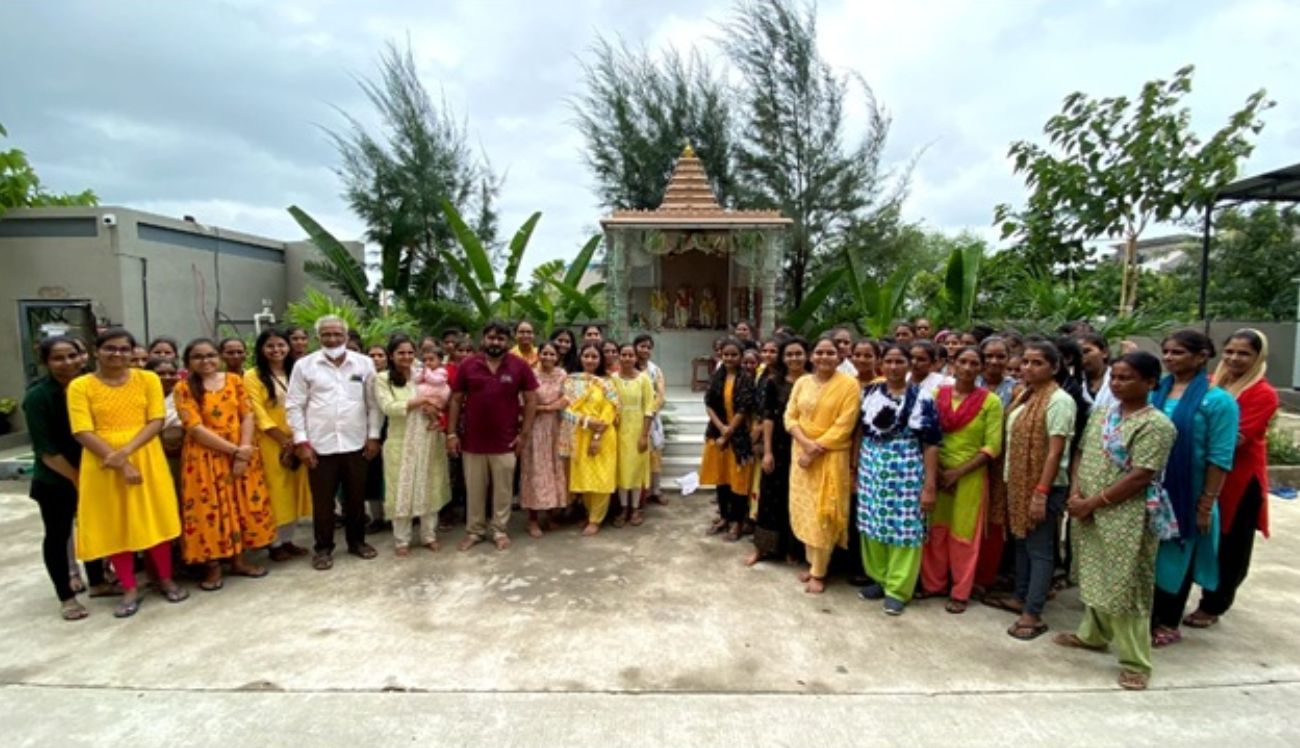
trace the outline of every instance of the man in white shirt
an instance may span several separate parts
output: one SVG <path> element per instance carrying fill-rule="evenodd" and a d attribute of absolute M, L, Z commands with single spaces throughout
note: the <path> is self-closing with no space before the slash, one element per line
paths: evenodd
<path fill-rule="evenodd" d="M 308 470 L 312 496 L 315 555 L 311 565 L 318 570 L 332 569 L 334 545 L 334 499 L 341 485 L 344 498 L 345 534 L 348 552 L 363 559 L 375 558 L 376 550 L 365 542 L 364 501 L 367 462 L 379 453 L 383 416 L 374 399 L 373 382 L 376 372 L 370 357 L 346 349 L 348 330 L 346 322 L 336 316 L 324 316 L 314 325 L 321 349 L 295 362 L 285 401 L 297 456 Z"/>

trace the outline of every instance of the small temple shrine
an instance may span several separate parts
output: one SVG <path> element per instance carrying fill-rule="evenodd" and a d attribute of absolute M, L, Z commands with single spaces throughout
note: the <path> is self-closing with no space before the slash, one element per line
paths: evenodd
<path fill-rule="evenodd" d="M 605 275 L 609 332 L 616 340 L 627 340 L 642 331 L 656 335 L 656 356 L 671 384 L 690 381 L 691 358 L 710 355 L 712 342 L 742 318 L 756 325 L 755 335 L 770 335 L 775 323 L 776 286 L 782 270 L 784 250 L 792 220 L 773 210 L 725 210 L 719 203 L 699 158 L 688 144 L 675 166 L 660 206 L 653 210 L 618 210 L 601 221 L 606 240 Z"/>

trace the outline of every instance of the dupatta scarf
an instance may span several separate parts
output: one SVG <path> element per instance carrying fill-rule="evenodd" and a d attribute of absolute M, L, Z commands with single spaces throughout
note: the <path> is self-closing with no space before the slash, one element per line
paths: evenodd
<path fill-rule="evenodd" d="M 1195 416 L 1209 389 L 1209 378 L 1202 370 L 1188 383 L 1176 405 L 1171 418 L 1177 430 L 1177 437 L 1168 461 L 1165 473 L 1164 486 L 1172 503 L 1178 527 L 1178 537 L 1184 539 L 1193 538 L 1197 535 L 1196 510 L 1197 497 L 1193 495 L 1193 471 L 1197 469 L 1194 463 L 1195 431 Z M 1172 390 L 1175 378 L 1171 375 L 1165 375 L 1152 399 L 1152 405 L 1163 411 Z"/>

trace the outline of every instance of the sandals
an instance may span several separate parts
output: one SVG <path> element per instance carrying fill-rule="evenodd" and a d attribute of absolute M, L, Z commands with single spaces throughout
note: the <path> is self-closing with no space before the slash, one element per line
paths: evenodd
<path fill-rule="evenodd" d="M 1023 604 L 1013 596 L 1005 594 L 988 594 L 982 598 L 981 602 L 987 606 L 1014 613 L 1019 614 L 1023 613 Z"/>
<path fill-rule="evenodd" d="M 198 585 L 199 589 L 206 592 L 211 592 L 218 591 L 224 588 L 224 579 L 219 577 L 214 580 L 205 579 L 199 582 Z"/>
<path fill-rule="evenodd" d="M 510 538 L 506 534 L 501 534 L 492 539 L 497 551 L 504 551 L 510 548 L 511 544 Z"/>
<path fill-rule="evenodd" d="M 1143 673 L 1126 669 L 1122 669 L 1117 680 L 1119 686 L 1125 690 L 1138 691 L 1147 689 L 1150 675 Z"/>
<path fill-rule="evenodd" d="M 61 611 L 61 618 L 65 621 L 76 621 L 83 620 L 88 617 L 89 613 L 86 608 L 74 599 L 71 599 L 63 604 Z"/>
<path fill-rule="evenodd" d="M 1037 638 L 1049 630 L 1048 625 L 1044 622 L 1039 622 L 1035 624 L 1023 624 L 1017 621 L 1007 630 L 1008 635 L 1020 641 L 1030 641 Z"/>
<path fill-rule="evenodd" d="M 825 577 L 814 576 L 810 575 L 807 583 L 805 587 L 805 594 L 822 594 L 825 590 Z"/>
<path fill-rule="evenodd" d="M 641 526 L 644 522 L 644 516 L 641 510 L 634 510 L 631 515 L 629 522 L 632 526 Z"/>
<path fill-rule="evenodd" d="M 72 573 L 69 577 L 69 589 L 75 594 L 79 594 L 86 591 L 86 586 L 81 576 L 77 573 Z M 72 621 L 77 619 L 68 619 Z"/>
<path fill-rule="evenodd" d="M 595 536 L 600 531 L 600 525 L 596 523 L 589 523 L 581 530 L 581 535 L 587 537 Z"/>
<path fill-rule="evenodd" d="M 266 577 L 269 572 L 265 567 L 253 566 L 244 566 L 234 567 L 233 565 L 228 575 L 250 578 L 261 578 Z"/>
<path fill-rule="evenodd" d="M 364 560 L 369 560 L 377 557 L 377 552 L 373 547 L 366 543 L 362 543 L 348 549 L 348 553 Z"/>
<path fill-rule="evenodd" d="M 175 582 L 171 582 L 170 586 L 165 588 L 160 588 L 159 593 L 170 603 L 181 603 L 189 598 L 189 592 Z"/>
<path fill-rule="evenodd" d="M 1180 630 L 1163 627 L 1157 627 L 1152 632 L 1152 646 L 1155 648 L 1161 648 L 1173 645 L 1181 642 L 1182 636 Z"/>
<path fill-rule="evenodd" d="M 405 545 L 400 545 L 395 547 L 395 555 L 400 558 L 404 558 L 410 556 L 410 550 L 409 546 Z"/>
<path fill-rule="evenodd" d="M 1064 647 L 1078 649 L 1095 652 L 1105 652 L 1109 649 L 1107 645 L 1092 645 L 1084 641 L 1074 633 L 1061 632 L 1056 634 L 1051 641 L 1055 644 Z"/>
<path fill-rule="evenodd" d="M 968 609 L 968 601 L 966 600 L 951 598 L 945 605 L 945 611 L 951 614 L 962 614 Z"/>
<path fill-rule="evenodd" d="M 707 533 L 709 535 L 715 535 L 720 534 L 726 531 L 728 527 L 727 521 L 721 518 L 717 518 L 709 527 Z"/>
<path fill-rule="evenodd" d="M 313 570 L 322 571 L 330 570 L 333 565 L 333 561 L 332 554 L 327 552 L 317 552 L 313 558 L 311 563 Z"/>
<path fill-rule="evenodd" d="M 137 613 L 141 604 L 141 599 L 138 597 L 133 600 L 128 601 L 124 600 L 116 605 L 113 610 L 113 616 L 120 619 L 125 618 L 129 618 Z"/>
<path fill-rule="evenodd" d="M 620 513 L 620 514 L 616 516 L 612 522 L 613 528 L 623 528 L 627 523 L 627 518 L 625 514 Z"/>
<path fill-rule="evenodd" d="M 536 539 L 543 537 L 543 532 L 539 524 L 535 522 L 530 522 L 527 529 L 527 533 L 531 538 Z"/>
<path fill-rule="evenodd" d="M 465 537 L 457 546 L 459 551 L 464 552 L 469 550 L 479 544 L 485 542 L 484 536 L 471 534 Z"/>
<path fill-rule="evenodd" d="M 1182 624 L 1193 628 L 1202 629 L 1206 629 L 1216 625 L 1219 621 L 1219 617 L 1197 609 L 1197 610 L 1182 619 Z"/>
<path fill-rule="evenodd" d="M 119 582 L 115 581 L 110 583 L 107 582 L 101 585 L 91 586 L 88 596 L 90 598 L 115 597 L 123 595 L 126 592 Z"/>

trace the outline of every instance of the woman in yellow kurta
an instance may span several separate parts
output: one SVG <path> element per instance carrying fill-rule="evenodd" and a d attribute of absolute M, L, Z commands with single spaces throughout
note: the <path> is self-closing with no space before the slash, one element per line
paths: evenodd
<path fill-rule="evenodd" d="M 618 395 L 612 384 L 596 374 L 603 368 L 603 358 L 599 343 L 583 343 L 580 353 L 581 373 L 568 377 L 565 382 L 565 396 L 570 404 L 563 416 L 574 425 L 570 462 L 569 489 L 571 493 L 580 494 L 588 513 L 587 523 L 583 530 L 583 535 L 590 536 L 598 532 L 608 510 L 610 494 L 616 489 L 618 438 L 608 437 L 605 432 L 612 428 L 618 412 Z"/>
<path fill-rule="evenodd" d="M 182 555 L 186 562 L 206 565 L 205 577 L 198 586 L 208 592 L 223 588 L 221 560 L 230 559 L 230 574 L 254 578 L 266 576 L 266 568 L 248 563 L 243 553 L 269 545 L 276 537 L 270 497 L 263 474 L 260 450 L 255 444 L 255 420 L 240 373 L 223 371 L 217 346 L 210 340 L 198 339 L 187 344 L 183 357 L 190 376 L 176 385 L 174 396 L 177 412 L 187 435 L 182 457 Z"/>
<path fill-rule="evenodd" d="M 952 362 L 954 384 L 941 386 L 935 399 L 943 434 L 939 454 L 939 487 L 927 537 L 923 549 L 921 575 L 922 589 L 927 596 L 940 594 L 948 587 L 950 598 L 945 609 L 952 614 L 965 612 L 974 584 L 985 517 L 989 466 L 1001 454 L 1003 437 L 1003 418 L 1001 402 L 997 395 L 975 384 L 983 368 L 983 357 L 978 348 L 968 347 L 961 350 Z"/>
<path fill-rule="evenodd" d="M 255 368 L 244 372 L 244 384 L 254 416 L 257 439 L 277 533 L 270 551 L 270 559 L 278 562 L 307 555 L 308 549 L 296 545 L 293 541 L 297 520 L 311 516 L 311 498 L 307 468 L 301 465 L 293 453 L 292 432 L 287 420 L 285 397 L 293 363 L 289 341 L 284 333 L 269 328 L 260 334 L 254 346 Z"/>
<path fill-rule="evenodd" d="M 76 527 L 76 549 L 79 560 L 109 559 L 126 593 L 113 612 L 116 617 L 133 616 L 141 604 L 133 564 L 136 551 L 145 551 L 158 572 L 162 594 L 171 602 L 181 602 L 189 594 L 173 581 L 170 542 L 181 533 L 176 494 L 160 441 L 156 438 L 162 428 L 165 406 L 161 383 L 154 373 L 129 368 L 129 358 L 136 342 L 124 329 L 109 329 L 96 339 L 97 372 L 74 379 L 66 390 L 71 430 L 84 451 L 79 469 L 80 499 Z"/>
<path fill-rule="evenodd" d="M 742 350 L 738 340 L 730 338 L 724 341 L 719 352 L 722 363 L 713 373 L 704 399 L 709 422 L 706 431 L 699 475 L 700 484 L 715 486 L 721 522 L 725 524 L 727 541 L 734 542 L 739 539 L 742 527 L 749 515 L 749 494 L 752 484 L 754 453 L 749 421 L 757 409 L 753 378 L 741 368 Z M 718 531 L 722 528 L 716 522 L 711 531 Z"/>
<path fill-rule="evenodd" d="M 662 369 L 651 360 L 655 344 L 652 336 L 643 333 L 637 336 L 634 340 L 638 361 L 638 368 L 646 373 L 650 380 L 654 391 L 653 418 L 651 429 L 650 458 L 650 482 L 647 499 L 650 503 L 665 504 L 668 502 L 660 495 L 660 479 L 662 470 L 663 448 L 663 429 L 661 416 L 666 400 L 666 382 Z"/>
<path fill-rule="evenodd" d="M 824 580 L 834 546 L 847 547 L 850 496 L 852 491 L 851 452 L 854 431 L 860 408 L 860 389 L 856 378 L 837 370 L 839 358 L 834 342 L 829 336 L 822 336 L 812 350 L 813 375 L 799 378 L 794 384 L 784 416 L 786 428 L 794 442 L 789 489 L 791 527 L 796 537 L 804 543 L 810 569 L 799 576 L 807 592 L 817 594 L 825 590 Z"/>
<path fill-rule="evenodd" d="M 621 372 L 611 379 L 619 401 L 619 413 L 617 421 L 617 436 L 618 440 L 616 485 L 621 512 L 614 522 L 615 527 L 620 527 L 628 521 L 635 526 L 642 524 L 643 518 L 639 502 L 643 490 L 649 487 L 650 471 L 649 434 L 655 411 L 655 397 L 652 384 L 647 374 L 637 370 L 637 353 L 633 344 L 623 344 L 619 352 Z"/>

